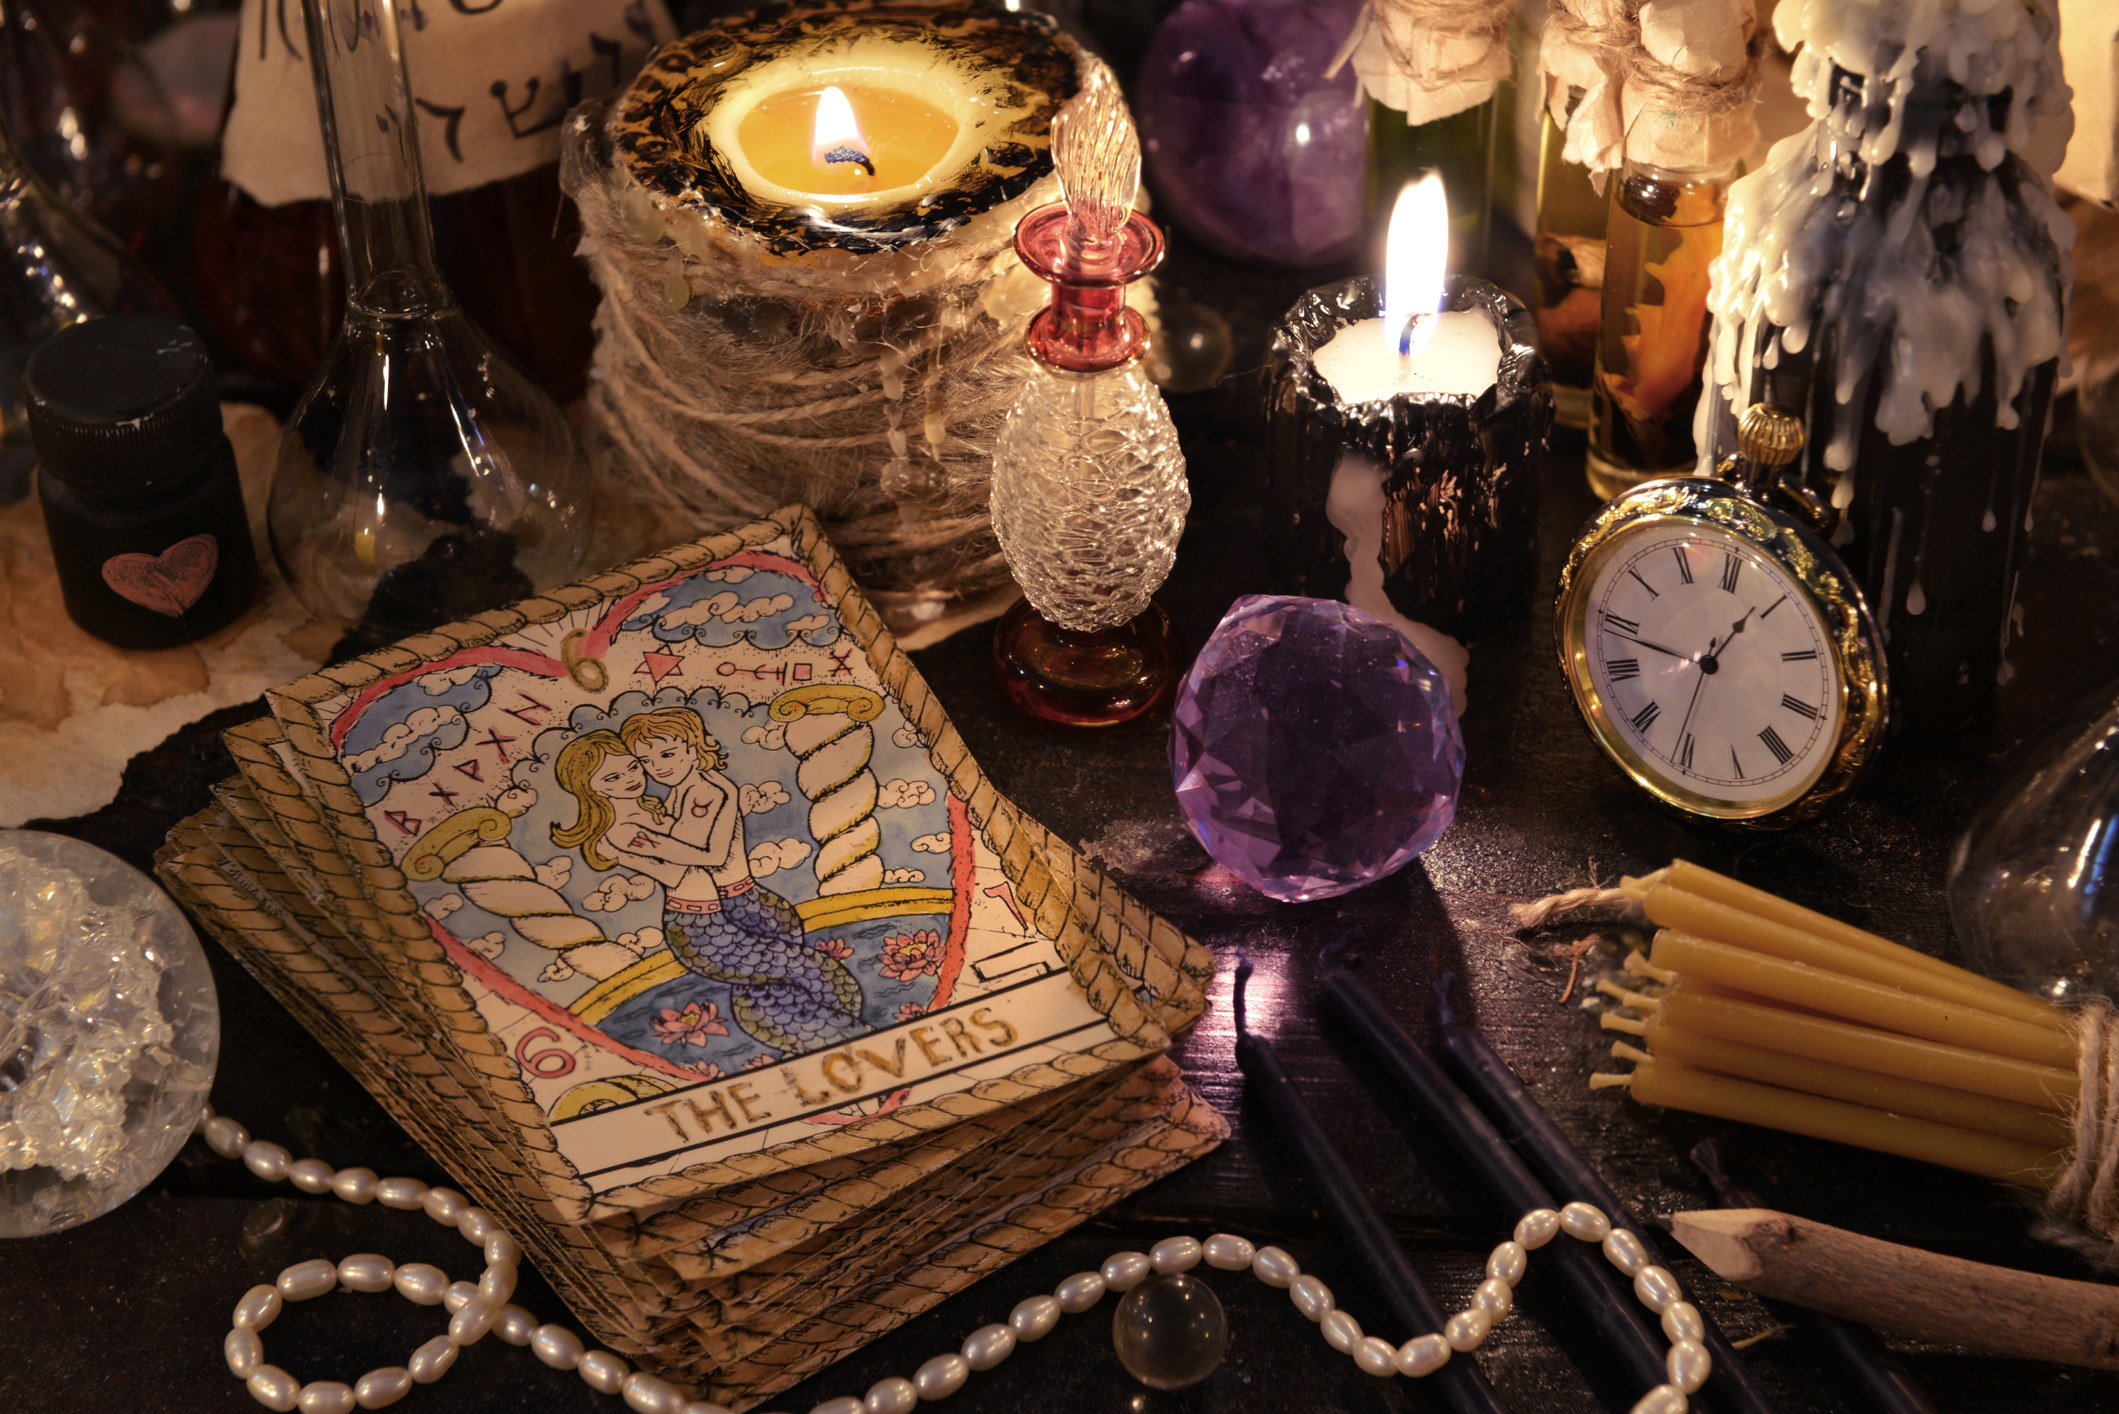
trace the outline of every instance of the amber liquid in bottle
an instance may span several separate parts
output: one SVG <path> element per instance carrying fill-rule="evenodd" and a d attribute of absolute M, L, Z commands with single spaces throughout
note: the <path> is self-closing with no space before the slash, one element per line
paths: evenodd
<path fill-rule="evenodd" d="M 1692 432 L 1711 324 L 1707 306 L 1710 265 L 1721 250 L 1726 194 L 1735 167 L 1709 173 L 1676 171 L 1629 162 L 1612 191 L 1592 399 L 1588 472 L 1590 488 L 1602 499 L 1614 496 L 1645 479 L 1691 471 L 1698 460 Z"/>
<path fill-rule="evenodd" d="M 1540 347 L 1553 380 L 1556 419 L 1563 427 L 1586 428 L 1589 423 L 1592 379 L 1603 288 L 1610 200 L 1596 189 L 1586 168 L 1563 159 L 1565 133 L 1548 113 L 1543 118 L 1538 184 L 1532 309 L 1538 332 Z"/>

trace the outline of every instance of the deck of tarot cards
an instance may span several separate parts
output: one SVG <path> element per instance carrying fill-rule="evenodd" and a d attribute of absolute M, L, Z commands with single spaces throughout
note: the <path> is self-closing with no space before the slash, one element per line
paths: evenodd
<path fill-rule="evenodd" d="M 705 1396 L 742 1407 L 786 1387 L 1203 1152 L 1227 1130 L 1161 1053 L 1203 1012 L 1209 956 L 996 793 L 805 509 L 798 508 L 332 667 L 269 694 L 271 715 L 227 733 L 240 773 L 216 788 L 216 805 L 176 829 L 157 863 L 171 889 L 522 1245 L 595 1339 Z"/>

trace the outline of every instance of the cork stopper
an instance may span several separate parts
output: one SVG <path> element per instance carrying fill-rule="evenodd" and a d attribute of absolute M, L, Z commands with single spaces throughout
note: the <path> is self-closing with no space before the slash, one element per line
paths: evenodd
<path fill-rule="evenodd" d="M 1741 416 L 1738 428 L 1738 448 L 1741 456 L 1761 468 L 1778 468 L 1790 464 L 1801 453 L 1805 436 L 1802 422 L 1795 412 L 1783 405 L 1758 402 L 1747 408 Z"/>

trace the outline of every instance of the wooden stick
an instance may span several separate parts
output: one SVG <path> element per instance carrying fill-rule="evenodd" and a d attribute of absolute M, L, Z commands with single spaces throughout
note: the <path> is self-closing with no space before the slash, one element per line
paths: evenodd
<path fill-rule="evenodd" d="M 1674 1237 L 1723 1279 L 1760 1294 L 1912 1336 L 1965 1346 L 1994 1354 L 2119 1371 L 2119 1287 L 2043 1276 L 1974 1262 L 1882 1241 L 1765 1208 L 1680 1212 L 1671 1217 Z"/>

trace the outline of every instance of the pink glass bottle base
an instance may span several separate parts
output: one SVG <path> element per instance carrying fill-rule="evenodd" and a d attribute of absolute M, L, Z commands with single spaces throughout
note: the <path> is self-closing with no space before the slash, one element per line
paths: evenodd
<path fill-rule="evenodd" d="M 1174 631 L 1164 610 L 1155 602 L 1130 622 L 1108 630 L 1079 633 L 1054 625 L 1022 599 L 1000 619 L 993 642 L 996 676 L 1010 700 L 1023 711 L 1041 719 L 1076 726 L 1110 726 L 1131 720 L 1167 703 L 1179 674 Z"/>

